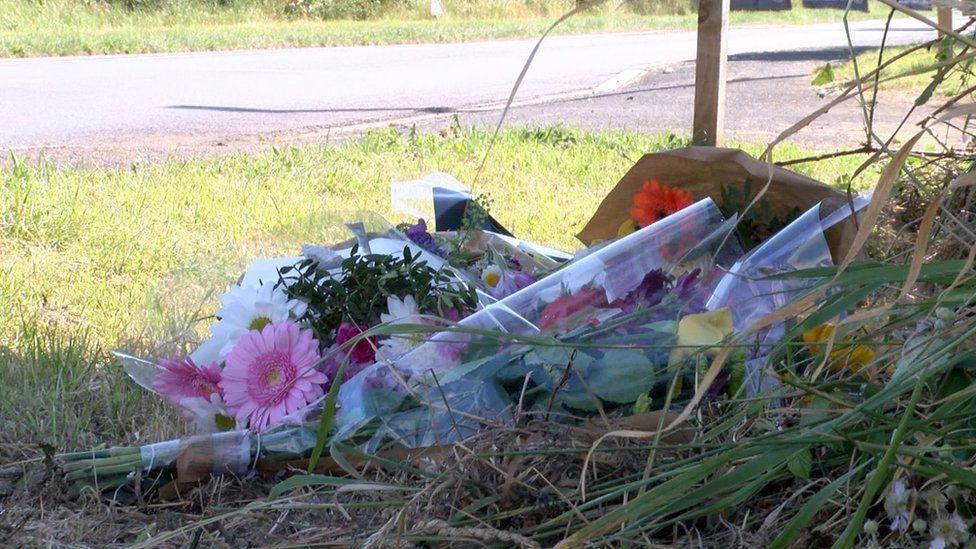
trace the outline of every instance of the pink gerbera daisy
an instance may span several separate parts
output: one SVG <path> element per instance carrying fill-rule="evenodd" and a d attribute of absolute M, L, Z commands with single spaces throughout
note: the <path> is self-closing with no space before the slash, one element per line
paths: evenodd
<path fill-rule="evenodd" d="M 291 321 L 283 321 L 269 324 L 259 331 L 253 330 L 243 334 L 227 355 L 220 385 L 224 392 L 224 399 L 228 409 L 240 423 L 249 420 L 251 430 L 257 432 L 276 424 L 285 416 L 295 411 L 324 394 L 322 387 L 327 381 L 327 377 L 315 367 L 319 361 L 318 342 L 309 330 L 301 330 L 297 324 Z"/>
<path fill-rule="evenodd" d="M 159 365 L 162 369 L 153 380 L 153 388 L 178 406 L 184 398 L 202 398 L 209 401 L 212 394 L 220 394 L 218 385 L 221 379 L 221 370 L 215 362 L 205 366 L 198 366 L 189 356 L 170 360 L 162 360 Z"/>

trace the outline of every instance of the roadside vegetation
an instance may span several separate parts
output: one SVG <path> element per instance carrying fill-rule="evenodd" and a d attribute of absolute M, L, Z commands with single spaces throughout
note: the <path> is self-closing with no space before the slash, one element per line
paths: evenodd
<path fill-rule="evenodd" d="M 436 20 L 430 17 L 428 0 L 94 0 L 82 2 L 71 0 L 0 0 L 0 57 L 15 57 L 193 51 L 350 45 L 449 42 L 537 36 L 555 17 L 576 5 L 572 0 L 541 2 L 534 0 L 441 0 L 445 14 Z M 618 5 L 610 1 L 564 23 L 557 31 L 564 34 L 625 31 L 691 29 L 697 24 L 694 0 L 634 0 Z M 841 10 L 809 10 L 799 7 L 784 12 L 733 12 L 732 25 L 767 24 L 796 24 L 839 20 Z M 880 17 L 888 13 L 879 3 L 872 3 L 871 13 L 852 13 L 853 18 Z"/>
<path fill-rule="evenodd" d="M 879 89 L 913 91 L 920 94 L 920 99 L 926 99 L 932 96 L 952 97 L 975 85 L 976 75 L 973 71 L 973 60 L 971 56 L 956 63 L 947 63 L 952 57 L 967 54 L 962 45 L 950 38 L 925 46 L 886 47 L 881 55 L 876 49 L 861 52 L 855 57 L 858 73 L 867 74 L 883 63 L 893 60 L 890 64 L 886 64 L 876 77 L 879 81 Z M 848 61 L 835 66 L 828 64 L 818 68 L 812 76 L 812 83 L 817 86 L 842 87 L 855 80 L 855 61 Z"/>

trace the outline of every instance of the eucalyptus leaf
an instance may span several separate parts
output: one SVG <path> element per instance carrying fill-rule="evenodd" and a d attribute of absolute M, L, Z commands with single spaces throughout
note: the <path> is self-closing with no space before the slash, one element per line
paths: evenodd
<path fill-rule="evenodd" d="M 633 403 L 643 394 L 647 393 L 654 385 L 664 380 L 667 376 L 666 365 L 652 362 L 644 351 L 637 349 L 611 349 L 604 353 L 603 357 L 588 366 L 585 379 L 590 390 L 597 396 L 606 401 L 617 403 Z"/>

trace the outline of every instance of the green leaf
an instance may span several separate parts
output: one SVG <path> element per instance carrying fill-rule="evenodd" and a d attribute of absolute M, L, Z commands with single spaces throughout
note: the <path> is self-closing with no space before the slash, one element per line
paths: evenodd
<path fill-rule="evenodd" d="M 362 479 L 362 475 L 357 470 L 346 458 L 344 453 L 334 445 L 329 445 L 330 456 L 337 465 L 350 476 L 355 478 Z"/>
<path fill-rule="evenodd" d="M 328 434 L 331 428 L 339 390 L 348 362 L 348 357 L 340 365 L 335 375 L 321 413 L 315 445 L 309 458 L 308 469 L 309 472 L 313 471 L 318 461 L 327 442 Z"/>
<path fill-rule="evenodd" d="M 787 466 L 790 472 L 796 477 L 801 480 L 809 480 L 812 467 L 812 459 L 809 447 L 792 455 L 787 461 Z"/>
<path fill-rule="evenodd" d="M 269 491 L 268 498 L 273 500 L 286 493 L 302 487 L 329 485 L 335 485 L 340 483 L 340 481 L 351 482 L 349 479 L 342 479 L 325 475 L 317 474 L 309 474 L 305 475 L 298 475 L 290 477 L 278 483 Z"/>
<path fill-rule="evenodd" d="M 648 393 L 653 386 L 667 375 L 666 368 L 662 365 L 652 363 L 643 351 L 634 349 L 611 349 L 606 352 L 602 358 L 593 362 L 583 374 L 586 382 L 593 394 L 606 401 L 617 403 L 634 403 L 640 395 Z M 579 356 L 585 356 L 581 352 Z"/>
<path fill-rule="evenodd" d="M 642 393 L 637 399 L 634 404 L 633 409 L 633 414 L 638 415 L 649 412 L 652 403 L 652 399 L 648 393 Z"/>
<path fill-rule="evenodd" d="M 622 505 L 601 515 L 581 528 L 566 540 L 567 544 L 578 543 L 614 529 L 625 523 L 665 514 L 699 507 L 705 501 L 742 488 L 753 483 L 757 477 L 772 478 L 775 470 L 781 470 L 783 463 L 797 449 L 791 448 L 763 448 L 744 446 L 732 446 L 727 450 L 698 462 Z M 729 465 L 748 457 L 747 461 L 733 468 Z"/>
<path fill-rule="evenodd" d="M 875 496 L 881 489 L 890 467 L 902 442 L 909 430 L 908 426 L 915 412 L 924 387 L 924 383 L 916 383 L 911 396 L 903 412 L 886 451 L 882 456 L 877 466 L 873 471 L 863 491 L 858 505 L 853 515 L 849 520 L 842 534 L 837 538 L 832 546 L 833 548 L 852 547 L 863 524 L 869 508 L 874 501 Z"/>
<path fill-rule="evenodd" d="M 970 378 L 961 368 L 953 368 L 945 377 L 941 387 L 938 392 L 937 399 L 941 400 L 967 389 L 971 384 Z"/>
<path fill-rule="evenodd" d="M 811 402 L 806 406 L 804 412 L 800 416 L 799 422 L 801 426 L 811 426 L 816 425 L 836 417 L 834 403 L 820 396 L 815 396 Z"/>
<path fill-rule="evenodd" d="M 828 62 L 818 70 L 811 82 L 811 85 L 820 86 L 833 82 L 836 78 L 835 72 L 830 62 Z"/>
<path fill-rule="evenodd" d="M 477 511 L 490 505 L 494 505 L 498 499 L 496 496 L 485 496 L 471 503 L 455 513 L 453 517 L 454 520 L 470 517 Z"/>
<path fill-rule="evenodd" d="M 858 303 L 881 287 L 881 283 L 873 283 L 838 295 L 828 300 L 820 306 L 801 323 L 797 329 L 800 332 L 808 330 L 825 323 L 843 313 L 856 307 Z"/>
<path fill-rule="evenodd" d="M 317 474 L 307 474 L 289 477 L 275 485 L 269 493 L 269 499 L 275 499 L 286 493 L 301 487 L 333 486 L 342 489 L 360 491 L 411 490 L 403 486 L 385 483 L 365 481 L 358 479 L 353 479 Z"/>
<path fill-rule="evenodd" d="M 921 106 L 929 101 L 937 88 L 943 81 L 949 67 L 943 67 L 943 69 L 937 71 L 929 83 L 915 100 L 914 102 L 916 106 Z"/>
<path fill-rule="evenodd" d="M 976 489 L 976 473 L 966 468 L 947 464 L 927 456 L 918 456 L 922 464 L 917 465 L 915 469 L 929 477 L 935 477 L 940 475 L 944 475 L 948 478 L 970 489 Z"/>
<path fill-rule="evenodd" d="M 412 466 L 406 461 L 402 460 L 385 458 L 366 453 L 354 446 L 344 444 L 340 442 L 336 442 L 332 445 L 344 455 L 350 456 L 361 461 L 372 463 L 388 471 L 397 471 L 420 477 L 429 478 L 435 478 L 438 474 L 428 471 L 423 471 Z"/>

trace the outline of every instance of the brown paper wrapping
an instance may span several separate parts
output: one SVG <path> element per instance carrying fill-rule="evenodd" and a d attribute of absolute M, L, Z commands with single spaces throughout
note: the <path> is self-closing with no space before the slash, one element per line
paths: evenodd
<path fill-rule="evenodd" d="M 630 216 L 633 196 L 647 180 L 654 179 L 664 185 L 678 187 L 691 192 L 696 201 L 710 197 L 721 207 L 721 190 L 724 184 L 741 188 L 747 181 L 751 183 L 752 198 L 771 180 L 770 186 L 764 196 L 775 215 L 783 217 L 796 206 L 803 212 L 823 201 L 822 216 L 848 204 L 848 196 L 839 190 L 807 177 L 756 159 L 737 149 L 706 147 L 687 147 L 668 151 L 644 155 L 623 177 L 604 199 L 591 219 L 577 236 L 586 245 L 617 237 L 618 229 Z M 827 231 L 826 236 L 835 263 L 839 263 L 846 255 L 857 229 L 856 221 L 853 217 Z"/>
<path fill-rule="evenodd" d="M 177 456 L 177 477 L 180 483 L 191 483 L 203 480 L 213 475 L 232 474 L 242 474 L 248 471 L 250 463 L 250 450 L 249 437 L 239 431 L 191 436 L 181 439 Z"/>

